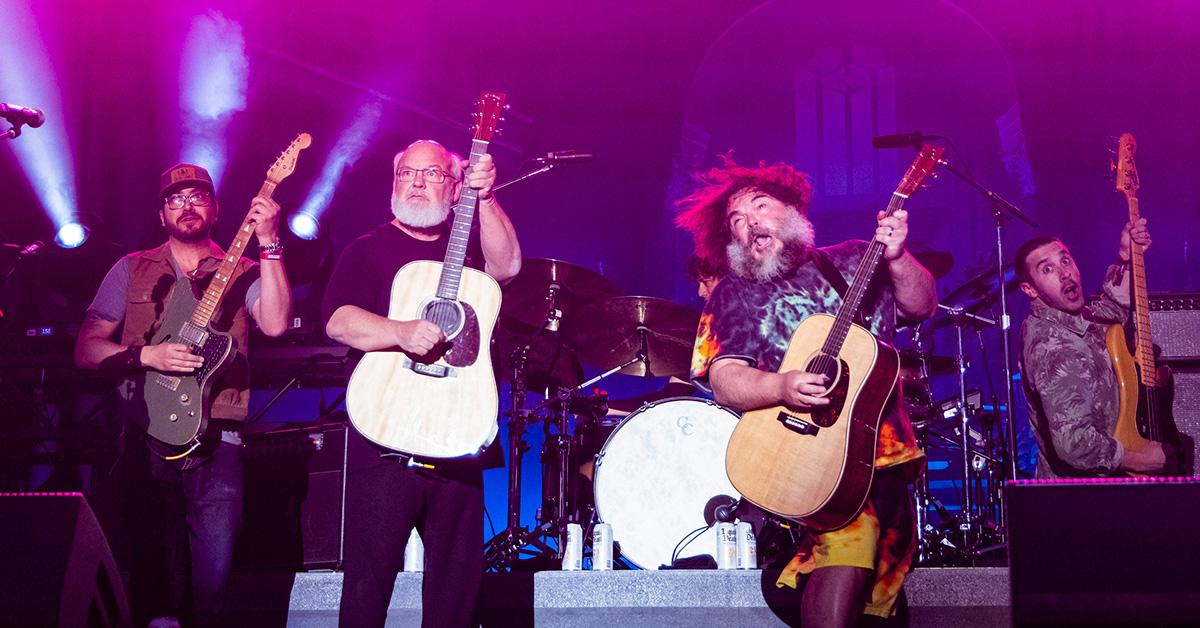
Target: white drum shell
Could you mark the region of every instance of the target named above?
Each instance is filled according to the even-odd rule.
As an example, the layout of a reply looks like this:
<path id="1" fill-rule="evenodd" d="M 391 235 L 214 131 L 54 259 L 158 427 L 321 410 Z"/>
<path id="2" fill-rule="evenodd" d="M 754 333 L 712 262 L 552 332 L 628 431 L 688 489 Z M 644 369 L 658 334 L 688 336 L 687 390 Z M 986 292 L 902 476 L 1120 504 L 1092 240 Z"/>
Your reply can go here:
<path id="1" fill-rule="evenodd" d="M 729 481 L 725 469 L 725 456 L 728 443 L 738 419 L 738 415 L 707 400 L 689 397 L 676 397 L 645 405 L 627 417 L 610 436 L 597 456 L 594 480 L 594 493 L 598 520 L 612 525 L 613 540 L 620 544 L 622 556 L 639 567 L 651 570 L 670 563 L 677 544 L 691 533 L 705 526 L 704 511 L 709 499 L 720 494 L 740 498 Z M 709 529 L 682 548 L 677 556 L 683 557 L 715 553 L 717 539 L 715 529 Z"/>

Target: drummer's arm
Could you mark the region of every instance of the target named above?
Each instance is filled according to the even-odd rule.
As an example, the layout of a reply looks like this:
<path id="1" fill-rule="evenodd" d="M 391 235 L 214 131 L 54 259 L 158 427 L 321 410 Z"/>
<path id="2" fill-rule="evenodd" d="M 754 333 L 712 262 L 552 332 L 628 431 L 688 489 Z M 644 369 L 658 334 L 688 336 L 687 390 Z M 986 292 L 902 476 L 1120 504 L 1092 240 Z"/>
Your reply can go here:
<path id="1" fill-rule="evenodd" d="M 825 391 L 824 376 L 800 371 L 789 371 L 781 373 L 762 371 L 735 357 L 715 360 L 709 367 L 709 378 L 716 400 L 719 404 L 745 411 L 782 404 L 797 408 L 805 408 L 828 405 L 829 399 L 815 396 Z"/>

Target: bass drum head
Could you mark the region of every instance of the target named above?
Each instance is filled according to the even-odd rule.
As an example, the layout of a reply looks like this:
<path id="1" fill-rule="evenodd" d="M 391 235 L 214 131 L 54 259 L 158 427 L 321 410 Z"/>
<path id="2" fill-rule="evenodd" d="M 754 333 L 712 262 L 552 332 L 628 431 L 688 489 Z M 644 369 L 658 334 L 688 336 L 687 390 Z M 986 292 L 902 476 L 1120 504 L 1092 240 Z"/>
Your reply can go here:
<path id="1" fill-rule="evenodd" d="M 725 463 L 727 445 L 738 420 L 738 415 L 707 400 L 689 397 L 679 397 L 648 404 L 629 415 L 610 436 L 597 457 L 594 482 L 595 501 L 598 519 L 612 526 L 614 542 L 619 542 L 622 556 L 644 570 L 670 564 L 677 545 L 679 558 L 707 554 L 714 555 L 716 550 L 716 528 L 699 533 L 706 526 L 704 512 L 710 499 L 719 495 L 740 498 L 727 477 Z M 680 545 L 691 533 L 700 534 L 693 540 Z"/>

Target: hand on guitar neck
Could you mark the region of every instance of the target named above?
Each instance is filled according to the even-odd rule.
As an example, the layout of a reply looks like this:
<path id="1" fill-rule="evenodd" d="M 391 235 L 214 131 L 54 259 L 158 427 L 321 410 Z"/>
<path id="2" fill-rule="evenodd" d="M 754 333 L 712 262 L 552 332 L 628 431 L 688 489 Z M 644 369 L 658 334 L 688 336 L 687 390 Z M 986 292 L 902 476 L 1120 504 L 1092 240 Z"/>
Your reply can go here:
<path id="1" fill-rule="evenodd" d="M 1136 243 L 1140 248 L 1141 252 L 1145 252 L 1151 244 L 1151 240 L 1147 224 L 1146 218 L 1139 218 L 1136 223 L 1128 222 L 1122 231 L 1118 253 L 1120 259 L 1124 262 L 1129 262 L 1131 259 L 1131 243 Z"/>

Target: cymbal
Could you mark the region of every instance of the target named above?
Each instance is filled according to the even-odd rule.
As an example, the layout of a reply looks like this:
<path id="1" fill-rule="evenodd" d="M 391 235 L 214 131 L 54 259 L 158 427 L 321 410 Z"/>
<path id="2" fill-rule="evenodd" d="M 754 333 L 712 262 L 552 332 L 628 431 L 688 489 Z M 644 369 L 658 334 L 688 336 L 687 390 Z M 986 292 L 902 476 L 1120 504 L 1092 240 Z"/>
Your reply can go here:
<path id="1" fill-rule="evenodd" d="M 946 276 L 952 268 L 954 263 L 954 258 L 951 253 L 938 251 L 921 251 L 913 253 L 914 258 L 933 275 L 935 279 L 940 279 Z"/>
<path id="2" fill-rule="evenodd" d="M 622 296 L 599 301 L 579 310 L 577 324 L 570 328 L 570 342 L 584 361 L 606 370 L 616 367 L 633 358 L 638 354 L 644 332 L 648 356 L 650 361 L 649 372 L 655 376 L 688 374 L 699 316 L 697 311 L 664 299 L 646 296 Z M 647 368 L 639 362 L 622 369 L 621 373 L 632 375 L 646 375 Z"/>
<path id="3" fill-rule="evenodd" d="M 949 293 L 941 302 L 948 305 L 961 307 L 969 313 L 976 314 L 991 306 L 998 297 L 997 280 L 997 273 L 995 269 L 989 268 Z M 1006 263 L 1004 267 L 1004 288 L 1006 293 L 1012 292 L 1019 284 L 1012 263 Z"/>
<path id="4" fill-rule="evenodd" d="M 535 258 L 523 260 L 521 270 L 503 290 L 502 314 L 539 329 L 545 325 L 552 295 L 555 306 L 561 311 L 563 320 L 569 323 L 574 317 L 574 312 L 586 304 L 619 294 L 619 290 L 613 282 L 593 271 L 560 260 Z"/>
<path id="5" fill-rule="evenodd" d="M 526 385 L 528 390 L 535 391 L 575 386 L 582 382 L 584 373 L 574 350 L 563 341 L 559 334 L 533 327 L 507 316 L 501 316 L 495 330 L 497 375 L 499 380 L 511 380 L 513 376 L 514 351 L 529 344 L 529 350 L 526 357 Z"/>
<path id="6" fill-rule="evenodd" d="M 901 371 L 904 377 L 919 377 L 923 365 L 927 376 L 936 376 L 958 373 L 957 361 L 954 356 L 948 356 L 929 354 L 909 349 L 904 349 L 900 352 Z"/>

